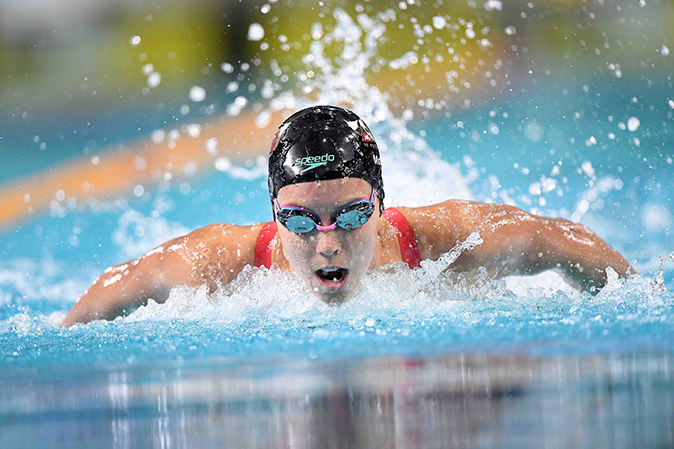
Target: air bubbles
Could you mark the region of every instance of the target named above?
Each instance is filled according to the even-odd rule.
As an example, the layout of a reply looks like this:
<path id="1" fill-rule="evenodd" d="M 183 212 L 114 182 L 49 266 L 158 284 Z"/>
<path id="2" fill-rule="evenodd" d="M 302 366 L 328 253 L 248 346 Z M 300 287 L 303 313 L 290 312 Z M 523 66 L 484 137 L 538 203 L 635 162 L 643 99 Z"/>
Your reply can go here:
<path id="1" fill-rule="evenodd" d="M 231 74 L 234 70 L 234 68 L 232 64 L 228 63 L 222 63 L 220 67 L 221 69 L 224 73 Z"/>
<path id="2" fill-rule="evenodd" d="M 194 85 L 190 88 L 189 95 L 190 100 L 194 102 L 199 102 L 203 101 L 206 97 L 206 93 L 205 89 L 199 86 Z"/>
<path id="3" fill-rule="evenodd" d="M 136 185 L 134 188 L 133 192 L 136 197 L 141 197 L 144 193 L 144 187 L 141 185 Z"/>
<path id="4" fill-rule="evenodd" d="M 668 56 L 670 52 L 669 48 L 665 45 L 662 45 L 661 50 L 660 50 L 662 55 L 664 56 Z"/>
<path id="5" fill-rule="evenodd" d="M 133 36 L 130 40 L 129 42 L 132 47 L 135 47 L 139 45 L 141 41 L 141 37 L 139 36 Z"/>
<path id="6" fill-rule="evenodd" d="M 485 10 L 490 11 L 496 10 L 501 11 L 502 9 L 502 2 L 499 0 L 488 0 L 483 6 Z"/>
<path id="7" fill-rule="evenodd" d="M 512 35 L 516 34 L 516 28 L 513 26 L 509 26 L 504 29 L 506 30 L 504 30 L 507 35 Z"/>
<path id="8" fill-rule="evenodd" d="M 247 36 L 248 40 L 253 41 L 259 41 L 264 37 L 265 33 L 264 28 L 258 23 L 252 23 L 249 27 Z"/>
<path id="9" fill-rule="evenodd" d="M 271 8 L 269 4 L 264 4 L 260 9 L 261 13 L 263 14 L 267 14 L 270 10 Z"/>

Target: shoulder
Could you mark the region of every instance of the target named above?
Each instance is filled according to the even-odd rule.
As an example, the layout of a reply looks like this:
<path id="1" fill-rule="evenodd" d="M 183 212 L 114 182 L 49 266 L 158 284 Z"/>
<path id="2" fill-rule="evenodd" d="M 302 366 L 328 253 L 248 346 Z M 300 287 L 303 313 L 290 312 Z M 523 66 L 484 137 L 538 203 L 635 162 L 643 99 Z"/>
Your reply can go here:
<path id="1" fill-rule="evenodd" d="M 246 263 L 253 264 L 256 240 L 265 223 L 242 226 L 226 223 L 216 223 L 198 229 L 170 242 L 183 246 L 190 256 L 199 258 L 219 256 L 237 260 Z"/>
<path id="2" fill-rule="evenodd" d="M 224 285 L 236 277 L 245 265 L 253 265 L 255 261 L 255 246 L 258 235 L 265 223 L 261 223 L 245 226 L 240 226 L 227 223 L 216 223 L 198 229 L 186 235 L 170 240 L 163 245 L 163 254 L 166 258 L 164 265 L 170 264 L 176 267 L 180 265 L 185 267 L 184 276 L 188 285 L 199 285 L 207 283 L 213 291 L 220 284 Z"/>
<path id="3" fill-rule="evenodd" d="M 435 258 L 448 251 L 458 242 L 467 239 L 470 234 L 476 231 L 480 232 L 504 219 L 512 219 L 514 215 L 527 214 L 516 207 L 503 204 L 489 204 L 472 201 L 458 200 L 448 200 L 441 203 L 420 207 L 396 207 L 406 217 L 415 233 L 422 259 Z"/>
<path id="4" fill-rule="evenodd" d="M 195 230 L 188 234 L 179 238 L 184 240 L 190 242 L 190 245 L 196 245 L 201 247 L 212 244 L 229 246 L 233 245 L 239 247 L 244 246 L 249 243 L 254 244 L 260 231 L 265 223 L 258 223 L 251 225 L 240 226 L 228 223 L 214 223 Z"/>

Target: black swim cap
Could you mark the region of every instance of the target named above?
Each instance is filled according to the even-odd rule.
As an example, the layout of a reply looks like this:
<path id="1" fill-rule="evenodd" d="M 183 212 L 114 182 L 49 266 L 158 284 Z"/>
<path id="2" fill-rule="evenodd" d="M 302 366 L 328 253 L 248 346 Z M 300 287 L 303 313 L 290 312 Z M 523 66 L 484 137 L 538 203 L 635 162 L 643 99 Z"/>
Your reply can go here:
<path id="1" fill-rule="evenodd" d="M 301 110 L 292 115 L 280 126 L 271 146 L 268 167 L 268 178 L 270 197 L 273 203 L 280 189 L 286 185 L 352 177 L 363 179 L 369 183 L 376 192 L 380 202 L 380 214 L 383 210 L 384 195 L 381 164 L 379 151 L 371 132 L 365 123 L 354 113 L 341 107 L 329 106 L 316 106 Z"/>

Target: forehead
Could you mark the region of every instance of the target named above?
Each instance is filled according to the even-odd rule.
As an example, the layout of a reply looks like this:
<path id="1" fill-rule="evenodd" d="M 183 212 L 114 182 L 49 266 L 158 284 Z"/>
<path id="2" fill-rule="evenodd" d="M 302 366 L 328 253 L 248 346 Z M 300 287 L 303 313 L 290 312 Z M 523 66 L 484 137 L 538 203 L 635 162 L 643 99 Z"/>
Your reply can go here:
<path id="1" fill-rule="evenodd" d="M 364 197 L 369 197 L 371 192 L 371 188 L 368 182 L 359 178 L 342 178 L 332 180 L 302 183 L 289 185 L 282 188 L 278 194 L 278 200 L 279 204 L 313 205 L 330 205 L 339 204 L 351 200 Z"/>

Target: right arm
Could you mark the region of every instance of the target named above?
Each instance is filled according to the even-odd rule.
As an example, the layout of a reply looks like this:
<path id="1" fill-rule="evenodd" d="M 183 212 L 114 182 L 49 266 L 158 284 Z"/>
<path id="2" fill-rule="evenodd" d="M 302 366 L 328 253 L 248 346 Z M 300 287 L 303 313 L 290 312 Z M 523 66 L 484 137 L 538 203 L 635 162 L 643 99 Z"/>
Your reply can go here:
<path id="1" fill-rule="evenodd" d="M 185 236 L 174 239 L 154 249 L 137 259 L 107 269 L 84 293 L 69 312 L 61 324 L 67 326 L 80 322 L 87 322 L 98 319 L 111 319 L 121 314 L 127 309 L 146 304 L 149 297 L 162 304 L 168 297 L 171 289 L 177 285 L 186 285 L 192 287 L 207 285 L 212 293 L 220 285 L 225 285 L 232 281 L 246 264 L 254 264 L 254 247 L 261 225 L 239 226 L 227 224 L 215 224 L 197 230 Z"/>

